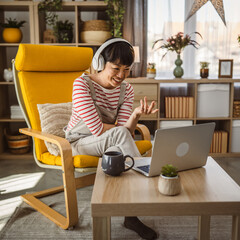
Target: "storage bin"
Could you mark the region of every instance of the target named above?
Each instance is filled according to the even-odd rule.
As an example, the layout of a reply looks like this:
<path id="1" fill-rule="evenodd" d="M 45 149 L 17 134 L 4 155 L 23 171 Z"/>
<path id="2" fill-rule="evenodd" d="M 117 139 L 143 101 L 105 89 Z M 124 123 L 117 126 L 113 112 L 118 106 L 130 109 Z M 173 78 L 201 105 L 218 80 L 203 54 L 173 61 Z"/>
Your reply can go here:
<path id="1" fill-rule="evenodd" d="M 199 84 L 198 88 L 197 109 L 197 117 L 229 117 L 229 99 L 230 93 L 229 88 L 230 88 L 229 84 Z"/>
<path id="2" fill-rule="evenodd" d="M 232 129 L 231 146 L 231 152 L 240 152 L 240 120 L 233 120 L 232 125 Z"/>
<path id="3" fill-rule="evenodd" d="M 191 121 L 160 121 L 160 129 L 173 128 L 179 127 L 192 126 L 193 124 L 193 122 Z"/>

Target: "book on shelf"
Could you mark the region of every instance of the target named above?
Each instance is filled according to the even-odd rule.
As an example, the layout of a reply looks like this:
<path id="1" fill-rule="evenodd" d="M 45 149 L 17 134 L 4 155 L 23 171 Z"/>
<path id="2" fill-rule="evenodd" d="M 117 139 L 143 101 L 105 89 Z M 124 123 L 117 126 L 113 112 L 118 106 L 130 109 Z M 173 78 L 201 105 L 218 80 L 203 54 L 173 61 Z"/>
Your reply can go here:
<path id="1" fill-rule="evenodd" d="M 174 110 L 175 114 L 175 118 L 179 118 L 179 97 L 174 97 L 174 101 L 175 107 L 174 105 L 175 108 L 175 112 Z"/>
<path id="2" fill-rule="evenodd" d="M 169 118 L 169 97 L 165 97 L 165 117 L 168 118 Z"/>
<path id="3" fill-rule="evenodd" d="M 175 109 L 174 105 L 175 105 L 174 97 L 171 97 L 171 117 L 174 118 L 175 118 L 175 110 L 174 107 Z"/>
<path id="4" fill-rule="evenodd" d="M 190 96 L 174 96 L 176 97 L 170 96 L 166 96 L 165 99 L 165 117 L 168 118 L 193 118 L 194 116 L 194 97 Z"/>
<path id="5" fill-rule="evenodd" d="M 192 118 L 194 117 L 194 98 L 192 97 L 188 97 L 188 99 L 189 105 L 188 103 L 189 109 L 188 107 L 189 111 L 187 112 L 189 112 L 189 116 L 187 117 Z"/>
<path id="6" fill-rule="evenodd" d="M 169 114 L 169 118 L 172 118 L 172 114 L 171 107 L 172 103 L 171 102 L 171 97 L 168 97 L 168 108 Z"/>
<path id="7" fill-rule="evenodd" d="M 212 153 L 227 153 L 228 137 L 228 132 L 226 131 L 222 131 L 222 130 L 220 131 L 214 131 L 213 137 L 210 149 L 211 154 Z"/>
<path id="8" fill-rule="evenodd" d="M 183 118 L 183 97 L 179 97 L 179 118 Z"/>
<path id="9" fill-rule="evenodd" d="M 183 107 L 182 105 L 183 109 L 183 113 L 182 114 L 183 118 L 186 118 L 187 116 L 187 105 L 186 101 L 187 103 L 187 98 L 185 97 L 183 97 Z"/>
<path id="10" fill-rule="evenodd" d="M 228 138 L 228 132 L 227 131 L 223 131 L 221 132 L 222 136 L 222 147 L 221 152 L 223 153 L 227 153 Z"/>

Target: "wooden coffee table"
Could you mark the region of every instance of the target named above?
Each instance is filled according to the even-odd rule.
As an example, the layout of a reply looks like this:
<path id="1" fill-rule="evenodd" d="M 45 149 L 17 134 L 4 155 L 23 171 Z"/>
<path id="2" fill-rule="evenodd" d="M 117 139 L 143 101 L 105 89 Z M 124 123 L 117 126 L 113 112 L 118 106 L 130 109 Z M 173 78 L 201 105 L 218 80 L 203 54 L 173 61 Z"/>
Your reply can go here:
<path id="1" fill-rule="evenodd" d="M 224 170 L 209 156 L 206 166 L 201 168 L 180 172 L 182 187 L 182 192 L 176 196 L 165 196 L 159 193 L 158 188 L 158 177 L 148 178 L 132 170 L 128 171 L 117 177 L 106 176 L 101 169 L 101 160 L 99 163 L 94 186 L 91 203 L 92 216 L 93 220 L 93 239 L 111 239 L 111 216 L 199 216 L 199 220 L 198 239 L 206 240 L 210 238 L 210 215 L 232 215 L 232 239 L 236 240 L 240 238 L 240 188 Z"/>

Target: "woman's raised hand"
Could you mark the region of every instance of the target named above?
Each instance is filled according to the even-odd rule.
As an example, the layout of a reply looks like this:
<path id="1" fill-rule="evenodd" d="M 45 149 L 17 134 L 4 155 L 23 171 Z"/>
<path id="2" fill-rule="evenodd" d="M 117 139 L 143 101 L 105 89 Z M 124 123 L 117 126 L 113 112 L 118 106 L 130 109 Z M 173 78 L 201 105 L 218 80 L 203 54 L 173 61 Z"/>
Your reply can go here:
<path id="1" fill-rule="evenodd" d="M 140 106 L 138 106 L 138 107 L 134 109 L 135 114 L 138 115 L 138 116 L 143 114 L 146 115 L 152 114 L 157 112 L 158 110 L 159 109 L 154 109 L 156 103 L 154 102 L 156 101 L 152 101 L 150 105 L 148 105 L 147 101 L 147 97 L 145 96 L 143 100 L 141 98 L 140 102 Z"/>

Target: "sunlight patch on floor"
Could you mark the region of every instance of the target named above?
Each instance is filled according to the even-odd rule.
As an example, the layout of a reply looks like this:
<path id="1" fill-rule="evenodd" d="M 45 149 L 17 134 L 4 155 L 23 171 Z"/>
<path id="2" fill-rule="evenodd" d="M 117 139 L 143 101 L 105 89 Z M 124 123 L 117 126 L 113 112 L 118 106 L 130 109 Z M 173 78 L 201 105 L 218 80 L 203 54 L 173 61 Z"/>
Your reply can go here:
<path id="1" fill-rule="evenodd" d="M 5 194 L 12 193 L 14 192 L 32 188 L 38 183 L 45 173 L 43 172 L 36 172 L 38 173 L 33 173 L 21 174 L 13 175 L 3 178 L 0 179 L 0 194 Z"/>
<path id="2" fill-rule="evenodd" d="M 10 218 L 14 212 L 17 207 L 22 203 L 21 197 L 20 196 L 12 198 L 3 200 L 0 201 L 0 232 Z"/>

